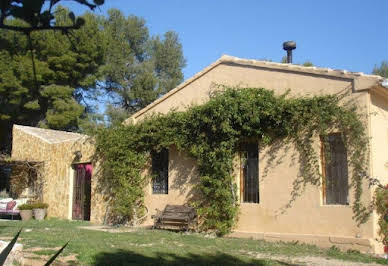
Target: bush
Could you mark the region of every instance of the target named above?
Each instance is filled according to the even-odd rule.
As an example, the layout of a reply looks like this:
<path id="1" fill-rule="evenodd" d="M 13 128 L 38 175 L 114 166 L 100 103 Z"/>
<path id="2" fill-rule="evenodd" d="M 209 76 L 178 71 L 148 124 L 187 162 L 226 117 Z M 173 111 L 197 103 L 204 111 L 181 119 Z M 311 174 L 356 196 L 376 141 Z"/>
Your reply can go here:
<path id="1" fill-rule="evenodd" d="M 144 198 L 144 189 L 152 177 L 142 174 L 149 166 L 151 154 L 174 145 L 181 151 L 186 151 L 196 162 L 199 181 L 194 188 L 196 194 L 191 203 L 201 218 L 201 230 L 214 230 L 221 235 L 230 232 L 236 223 L 239 210 L 239 204 L 233 166 L 235 157 L 239 154 L 241 145 L 245 140 L 256 139 L 262 149 L 275 144 L 271 148 L 276 151 L 276 143 L 295 145 L 301 164 L 300 173 L 293 183 L 290 202 L 294 202 L 308 184 L 321 185 L 320 158 L 315 146 L 319 135 L 323 137 L 324 145 L 328 145 L 328 137 L 334 128 L 340 132 L 346 146 L 349 163 L 351 183 L 354 193 L 353 214 L 358 224 L 366 223 L 371 211 L 361 200 L 363 180 L 369 181 L 368 170 L 368 138 L 362 118 L 357 112 L 357 106 L 351 102 L 345 106 L 339 102 L 347 95 L 332 95 L 308 97 L 291 97 L 286 93 L 278 96 L 272 91 L 261 88 L 221 88 L 219 92 L 212 94 L 210 100 L 203 105 L 193 106 L 182 112 L 176 110 L 163 115 L 150 116 L 139 123 L 100 130 L 96 137 L 96 158 L 101 162 L 102 174 L 102 188 L 110 193 L 113 216 L 120 217 L 123 222 L 133 219 L 141 213 L 145 207 Z"/>
<path id="2" fill-rule="evenodd" d="M 23 204 L 19 206 L 18 207 L 19 210 L 32 210 L 33 208 L 32 204 L 25 203 L 27 204 Z"/>
<path id="3" fill-rule="evenodd" d="M 379 233 L 382 238 L 382 241 L 384 245 L 388 245 L 388 184 L 387 186 L 378 188 L 375 193 L 376 201 L 376 210 L 379 215 L 379 218 L 378 223 L 380 228 Z"/>
<path id="4" fill-rule="evenodd" d="M 48 208 L 48 204 L 46 203 L 36 202 L 38 203 L 35 203 L 31 204 L 33 210 L 34 209 L 44 209 Z"/>

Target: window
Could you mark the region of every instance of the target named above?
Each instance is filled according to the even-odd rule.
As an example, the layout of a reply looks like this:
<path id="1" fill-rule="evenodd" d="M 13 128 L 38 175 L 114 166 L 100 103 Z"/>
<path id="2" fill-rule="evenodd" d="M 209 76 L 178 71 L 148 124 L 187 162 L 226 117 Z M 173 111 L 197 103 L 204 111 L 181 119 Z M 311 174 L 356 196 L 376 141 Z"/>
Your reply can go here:
<path id="1" fill-rule="evenodd" d="M 152 153 L 152 170 L 154 178 L 153 179 L 153 194 L 168 194 L 168 165 L 169 161 L 168 150 L 163 148 L 160 152 L 156 152 Z"/>
<path id="2" fill-rule="evenodd" d="M 348 205 L 348 194 L 349 190 L 348 183 L 348 171 L 347 154 L 346 150 L 341 134 L 337 133 L 335 134 L 330 134 L 327 139 L 327 144 L 322 146 L 323 175 L 323 189 L 324 203 L 330 205 Z"/>
<path id="3" fill-rule="evenodd" d="M 242 178 L 242 182 L 241 186 L 242 190 L 241 193 L 243 197 L 242 198 L 243 202 L 255 203 L 259 203 L 259 189 L 258 158 L 258 143 L 245 143 L 242 148 L 242 171 L 243 169 Z"/>

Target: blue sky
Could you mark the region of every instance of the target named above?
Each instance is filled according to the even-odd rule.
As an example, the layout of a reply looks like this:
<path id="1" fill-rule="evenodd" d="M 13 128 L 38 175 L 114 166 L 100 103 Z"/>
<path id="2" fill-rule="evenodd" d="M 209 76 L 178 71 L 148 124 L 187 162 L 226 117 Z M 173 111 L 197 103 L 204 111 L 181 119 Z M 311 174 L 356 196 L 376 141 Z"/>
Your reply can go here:
<path id="1" fill-rule="evenodd" d="M 197 0 L 193 1 L 183 0 L 105 0 L 106 4 L 94 12 L 104 15 L 109 8 L 116 8 L 121 10 L 127 15 L 131 14 L 145 18 L 151 34 L 162 34 L 168 30 L 172 30 L 178 33 L 182 44 L 187 65 L 184 71 L 185 79 L 190 77 L 217 59 L 223 54 L 252 59 L 268 59 L 279 62 L 286 52 L 282 50 L 282 42 L 288 40 L 294 40 L 297 44 L 297 48 L 294 53 L 294 63 L 302 63 L 308 60 L 318 66 L 370 73 L 375 65 L 384 60 L 388 60 L 388 27 L 387 23 L 388 7 L 388 0 L 327 0 L 323 1 L 299 0 L 288 1 L 280 0 Z M 79 14 L 86 10 L 75 4 L 68 5 Z"/>

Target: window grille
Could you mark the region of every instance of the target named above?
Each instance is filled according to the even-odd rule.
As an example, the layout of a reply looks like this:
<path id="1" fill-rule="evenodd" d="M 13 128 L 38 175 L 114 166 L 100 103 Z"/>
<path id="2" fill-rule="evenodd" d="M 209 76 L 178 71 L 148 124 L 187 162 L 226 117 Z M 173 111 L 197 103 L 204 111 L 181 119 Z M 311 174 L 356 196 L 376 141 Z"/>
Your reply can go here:
<path id="1" fill-rule="evenodd" d="M 163 149 L 159 152 L 153 152 L 152 155 L 152 162 L 153 182 L 153 194 L 168 194 L 168 170 L 169 156 L 168 149 Z"/>
<path id="2" fill-rule="evenodd" d="M 323 157 L 322 155 L 323 165 L 323 190 L 324 200 L 325 204 L 332 205 L 349 205 L 348 194 L 349 190 L 348 181 L 348 165 L 346 148 L 340 133 L 336 133 L 334 134 L 330 134 L 327 139 L 328 143 L 326 145 L 322 145 Z"/>

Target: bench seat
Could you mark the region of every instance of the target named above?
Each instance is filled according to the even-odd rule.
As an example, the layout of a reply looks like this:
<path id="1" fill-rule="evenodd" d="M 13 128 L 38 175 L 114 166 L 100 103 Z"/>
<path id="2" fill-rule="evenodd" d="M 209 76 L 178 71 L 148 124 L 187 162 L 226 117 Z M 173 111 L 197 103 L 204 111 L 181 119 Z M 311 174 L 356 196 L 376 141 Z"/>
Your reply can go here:
<path id="1" fill-rule="evenodd" d="M 154 220 L 154 228 L 159 228 L 168 226 L 171 227 L 175 227 L 184 228 L 188 230 L 190 226 L 197 224 L 197 215 L 195 209 L 191 207 L 183 205 L 166 205 L 165 209 L 162 211 L 157 210 L 157 214 L 152 216 Z"/>

